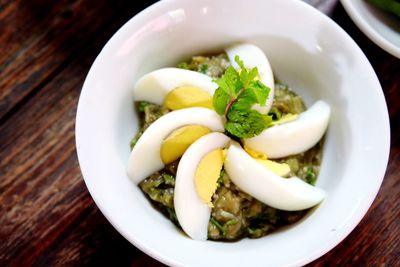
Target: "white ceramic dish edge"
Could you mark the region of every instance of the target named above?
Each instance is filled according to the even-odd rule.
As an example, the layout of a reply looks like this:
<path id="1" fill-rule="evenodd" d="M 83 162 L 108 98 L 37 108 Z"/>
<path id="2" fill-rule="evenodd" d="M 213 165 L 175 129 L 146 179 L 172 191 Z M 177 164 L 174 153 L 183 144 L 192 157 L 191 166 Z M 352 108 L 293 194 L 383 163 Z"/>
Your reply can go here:
<path id="1" fill-rule="evenodd" d="M 341 0 L 341 2 L 347 12 L 353 20 L 357 26 L 361 29 L 364 34 L 380 47 L 395 57 L 400 58 L 400 46 L 397 46 L 392 42 L 386 39 L 373 27 L 369 23 L 361 14 L 353 0 Z M 399 34 L 399 41 L 400 39 L 400 32 Z"/>

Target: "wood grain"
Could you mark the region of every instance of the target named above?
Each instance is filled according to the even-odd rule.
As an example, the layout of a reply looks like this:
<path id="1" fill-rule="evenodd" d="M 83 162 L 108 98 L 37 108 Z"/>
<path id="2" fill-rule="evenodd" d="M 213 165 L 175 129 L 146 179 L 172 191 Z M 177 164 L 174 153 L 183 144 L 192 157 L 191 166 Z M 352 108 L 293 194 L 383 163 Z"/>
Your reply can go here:
<path id="1" fill-rule="evenodd" d="M 1 35 L 0 52 L 0 119 L 10 113 L 11 109 L 20 107 L 23 103 L 39 90 L 73 60 L 76 53 L 82 48 L 87 46 L 98 33 L 102 33 L 104 28 L 119 21 L 120 26 L 124 15 L 125 20 L 145 7 L 144 2 L 150 3 L 153 1 L 105 1 L 65 0 L 58 1 L 48 0 L 25 1 L 11 1 L 1 4 L 0 19 L 0 31 Z"/>
<path id="2" fill-rule="evenodd" d="M 68 0 L 0 1 L 0 203 L 0 266 L 162 266 L 162 264 L 142 253 L 122 237 L 107 221 L 94 204 L 85 186 L 80 173 L 75 150 L 74 129 L 77 102 L 83 81 L 92 62 L 105 43 L 117 29 L 133 15 L 148 5 L 149 1 L 98 1 Z M 339 4 L 333 12 L 333 19 L 340 24 L 359 45 L 371 62 L 383 87 L 390 115 L 391 129 L 391 151 L 387 173 L 376 200 L 365 217 L 350 235 L 334 249 L 308 266 L 400 266 L 400 185 L 400 93 L 400 60 L 388 54 L 375 45 L 360 32 Z"/>

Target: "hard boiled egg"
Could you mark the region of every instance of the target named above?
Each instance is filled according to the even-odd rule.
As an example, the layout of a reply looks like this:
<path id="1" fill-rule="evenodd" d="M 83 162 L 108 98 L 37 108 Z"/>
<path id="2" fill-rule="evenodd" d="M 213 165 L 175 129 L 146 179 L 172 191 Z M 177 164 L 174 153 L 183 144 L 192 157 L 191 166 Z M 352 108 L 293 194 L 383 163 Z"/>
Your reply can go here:
<path id="1" fill-rule="evenodd" d="M 211 106 L 212 95 L 218 86 L 212 82 L 212 78 L 204 74 L 198 72 L 176 68 L 162 68 L 148 73 L 138 80 L 134 87 L 134 97 L 135 101 L 145 101 L 160 105 L 166 104 L 168 108 L 173 110 L 190 107 L 198 106 L 207 107 Z M 176 92 L 171 92 L 174 90 L 179 90 Z"/>
<path id="2" fill-rule="evenodd" d="M 221 117 L 214 111 L 206 108 L 189 108 L 171 112 L 163 116 L 150 125 L 145 131 L 132 150 L 128 162 L 128 168 L 127 172 L 129 177 L 136 183 L 140 182 L 145 178 L 164 167 L 164 163 L 161 156 L 161 148 L 164 141 L 174 130 L 187 125 L 198 125 L 206 127 L 212 131 L 219 132 L 224 132 L 224 127 Z"/>
<path id="3" fill-rule="evenodd" d="M 208 231 L 208 223 L 210 219 L 211 209 L 209 201 L 205 201 L 204 197 L 211 198 L 213 192 L 196 187 L 209 184 L 214 184 L 214 192 L 216 188 L 216 183 L 221 169 L 223 160 L 220 159 L 222 153 L 217 150 L 227 146 L 230 139 L 222 133 L 210 133 L 200 138 L 189 147 L 183 155 L 179 163 L 176 176 L 174 196 L 174 206 L 178 221 L 185 233 L 193 239 L 200 240 L 206 240 Z M 211 159 L 218 159 L 216 160 L 209 160 L 204 164 L 200 163 L 210 152 L 214 153 L 215 149 L 218 152 L 213 155 L 211 153 Z M 206 183 L 198 180 L 205 179 Z M 205 191 L 206 196 L 200 194 Z M 208 164 L 208 168 L 203 167 Z"/>
<path id="4" fill-rule="evenodd" d="M 314 103 L 314 105 L 304 112 L 300 114 L 296 120 L 283 124 L 274 126 L 266 129 L 260 135 L 243 140 L 246 147 L 247 147 L 258 152 L 265 153 L 268 158 L 280 158 L 304 152 L 312 147 L 321 139 L 327 128 L 331 112 L 330 107 L 326 102 L 320 100 Z"/>
<path id="5" fill-rule="evenodd" d="M 306 183 L 297 177 L 285 178 L 280 177 L 258 162 L 243 150 L 237 142 L 231 144 L 228 150 L 226 159 L 224 164 L 225 170 L 234 184 L 242 190 L 265 204 L 278 209 L 290 211 L 301 210 L 312 207 L 321 202 L 325 197 L 325 192 L 322 190 Z"/>
<path id="6" fill-rule="evenodd" d="M 265 106 L 256 105 L 252 108 L 263 114 L 267 114 L 270 109 L 271 108 L 274 96 L 274 79 L 271 67 L 269 62 L 266 56 L 262 50 L 258 47 L 252 44 L 244 43 L 245 44 L 240 44 L 229 47 L 225 50 L 227 54 L 231 64 L 237 70 L 239 67 L 234 59 L 237 54 L 244 64 L 247 69 L 251 69 L 257 67 L 259 74 L 260 81 L 265 85 L 270 88 L 270 92 Z"/>

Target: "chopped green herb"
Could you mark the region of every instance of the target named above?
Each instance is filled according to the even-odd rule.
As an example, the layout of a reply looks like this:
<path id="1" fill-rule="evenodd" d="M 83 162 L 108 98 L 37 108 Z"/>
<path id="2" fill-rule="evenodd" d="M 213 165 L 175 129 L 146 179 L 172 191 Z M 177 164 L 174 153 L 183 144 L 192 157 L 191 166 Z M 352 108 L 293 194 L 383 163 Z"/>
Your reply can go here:
<path id="1" fill-rule="evenodd" d="M 254 110 L 242 111 L 237 111 L 233 112 L 229 112 L 228 117 L 228 121 L 225 125 L 225 129 L 231 134 L 240 138 L 248 138 L 259 135 L 266 127 L 272 120 L 270 116 L 262 114 Z"/>
<path id="2" fill-rule="evenodd" d="M 224 224 L 227 225 L 233 225 L 237 223 L 237 220 L 236 219 L 232 219 L 228 221 Z"/>
<path id="3" fill-rule="evenodd" d="M 145 101 L 139 101 L 138 104 L 138 108 L 139 112 L 143 112 L 145 111 L 145 107 L 149 105 L 151 103 L 149 103 Z"/>
<path id="4" fill-rule="evenodd" d="M 217 180 L 217 188 L 223 185 L 224 179 L 225 171 L 222 169 L 219 176 Z"/>
<path id="5" fill-rule="evenodd" d="M 215 92 L 213 98 L 213 104 L 214 108 L 219 115 L 224 115 L 227 120 L 225 127 L 226 131 L 232 135 L 241 138 L 247 138 L 255 136 L 261 133 L 272 121 L 272 116 L 262 114 L 252 109 L 254 104 L 265 105 L 269 95 L 270 89 L 258 80 L 258 70 L 256 67 L 250 70 L 246 69 L 243 63 L 236 55 L 235 60 L 240 67 L 239 71 L 235 70 L 232 66 L 227 69 L 220 79 L 214 81 L 219 87 Z"/>
<path id="6" fill-rule="evenodd" d="M 316 179 L 316 175 L 312 167 L 309 167 L 306 173 L 306 179 L 307 183 L 312 184 L 310 185 L 315 185 Z"/>
<path id="7" fill-rule="evenodd" d="M 133 148 L 136 144 L 140 138 L 143 133 L 143 131 L 140 131 L 131 139 L 130 144 L 130 149 L 132 150 Z"/>
<path id="8" fill-rule="evenodd" d="M 178 221 L 175 210 L 173 209 L 175 208 L 167 207 L 166 208 L 166 209 L 168 213 L 168 215 L 171 220 L 175 222 L 179 222 Z"/>
<path id="9" fill-rule="evenodd" d="M 178 68 L 184 69 L 188 70 L 189 69 L 189 65 L 185 62 L 181 62 L 183 63 L 178 64 Z"/>
<path id="10" fill-rule="evenodd" d="M 226 234 L 226 232 L 224 228 L 217 220 L 212 217 L 211 217 L 210 221 L 220 232 L 224 237 Z"/>
<path id="11" fill-rule="evenodd" d="M 200 70 L 201 73 L 206 74 L 207 71 L 209 67 L 208 64 L 202 64 L 199 66 Z"/>
<path id="12" fill-rule="evenodd" d="M 164 173 L 162 176 L 164 180 L 165 184 L 174 186 L 175 184 L 175 177 L 169 174 Z"/>

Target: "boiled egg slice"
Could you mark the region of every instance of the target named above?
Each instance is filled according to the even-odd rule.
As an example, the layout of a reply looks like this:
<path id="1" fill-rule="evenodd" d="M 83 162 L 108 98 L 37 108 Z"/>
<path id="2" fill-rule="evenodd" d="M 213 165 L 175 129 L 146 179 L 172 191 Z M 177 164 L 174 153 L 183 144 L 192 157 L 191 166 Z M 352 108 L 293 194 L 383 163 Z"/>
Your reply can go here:
<path id="1" fill-rule="evenodd" d="M 292 211 L 301 210 L 313 207 L 322 201 L 325 197 L 325 193 L 323 190 L 308 184 L 297 177 L 285 178 L 280 177 L 258 162 L 243 150 L 241 146 L 236 142 L 232 142 L 227 152 L 226 160 L 224 164 L 225 170 L 235 185 L 245 192 L 271 207 L 283 210 Z"/>
<path id="2" fill-rule="evenodd" d="M 323 136 L 327 128 L 329 122 L 331 110 L 329 105 L 325 102 L 320 100 L 316 102 L 307 110 L 299 115 L 299 116 L 296 120 L 286 123 L 268 128 L 259 135 L 254 137 L 243 140 L 245 146 L 258 152 L 265 153 L 268 158 L 280 158 L 304 152 L 314 146 Z"/>
<path id="3" fill-rule="evenodd" d="M 224 132 L 224 126 L 221 118 L 215 111 L 205 108 L 188 108 L 171 112 L 163 116 L 150 125 L 141 136 L 131 152 L 128 162 L 128 168 L 127 172 L 129 177 L 137 184 L 147 177 L 165 166 L 162 156 L 162 144 L 166 145 L 169 135 L 175 130 L 188 125 L 195 125 L 207 127 L 211 131 L 220 132 Z M 178 139 L 187 140 L 178 134 L 174 141 L 169 141 L 176 144 Z M 208 132 L 205 130 L 204 134 Z"/>
<path id="4" fill-rule="evenodd" d="M 237 54 L 243 62 L 245 67 L 248 69 L 253 69 L 251 68 L 257 67 L 259 74 L 260 81 L 265 85 L 270 88 L 270 92 L 265 106 L 261 106 L 258 104 L 253 106 L 253 108 L 263 114 L 267 114 L 271 107 L 273 102 L 274 94 L 274 79 L 272 70 L 269 62 L 264 52 L 258 47 L 252 44 L 245 43 L 239 44 L 229 47 L 225 50 L 227 54 L 231 64 L 235 69 L 240 68 L 234 59 Z"/>
<path id="5" fill-rule="evenodd" d="M 208 223 L 210 219 L 211 211 L 211 197 L 217 187 L 217 182 L 223 163 L 222 149 L 228 145 L 230 139 L 222 133 L 210 133 L 200 138 L 189 147 L 183 155 L 179 163 L 176 176 L 174 196 L 174 205 L 176 214 L 180 225 L 186 234 L 193 239 L 198 240 L 206 240 L 208 233 Z"/>
<path id="6" fill-rule="evenodd" d="M 218 86 L 214 83 L 210 77 L 204 74 L 198 72 L 176 68 L 163 68 L 151 72 L 145 75 L 136 82 L 133 93 L 135 101 L 145 101 L 160 105 L 164 105 L 171 110 L 175 110 L 190 107 L 212 107 L 212 97 Z"/>

